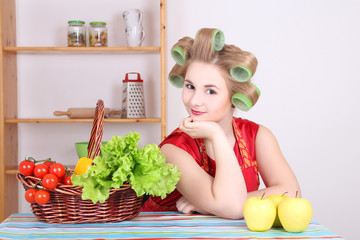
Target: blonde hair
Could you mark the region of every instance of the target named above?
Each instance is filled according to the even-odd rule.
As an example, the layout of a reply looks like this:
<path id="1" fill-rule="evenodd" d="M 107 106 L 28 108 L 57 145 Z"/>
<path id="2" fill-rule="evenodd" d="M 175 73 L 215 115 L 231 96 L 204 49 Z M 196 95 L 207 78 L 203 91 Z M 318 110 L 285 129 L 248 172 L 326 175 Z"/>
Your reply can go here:
<path id="1" fill-rule="evenodd" d="M 223 43 L 223 35 L 215 36 L 220 30 L 209 28 L 203 28 L 198 31 L 195 40 L 189 37 L 182 38 L 172 47 L 172 56 L 177 63 L 169 73 L 169 80 L 177 87 L 182 87 L 188 66 L 194 61 L 199 61 L 216 65 L 222 72 L 232 97 L 235 93 L 239 93 L 245 97 L 246 101 L 250 101 L 248 104 L 249 109 L 256 104 L 260 94 L 259 89 L 250 81 L 256 70 L 258 62 L 256 58 L 251 52 L 243 51 L 235 45 L 228 45 Z M 245 74 L 249 74 L 245 80 L 238 79 Z M 242 73 L 238 74 L 241 69 Z"/>

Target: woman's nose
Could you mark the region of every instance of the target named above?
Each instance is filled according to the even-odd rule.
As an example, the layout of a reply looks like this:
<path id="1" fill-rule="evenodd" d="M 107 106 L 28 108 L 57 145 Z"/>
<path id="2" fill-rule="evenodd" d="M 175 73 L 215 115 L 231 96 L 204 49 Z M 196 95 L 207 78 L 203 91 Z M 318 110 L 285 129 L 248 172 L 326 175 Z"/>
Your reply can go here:
<path id="1" fill-rule="evenodd" d="M 202 92 L 196 91 L 195 91 L 191 98 L 191 103 L 193 106 L 197 106 L 202 105 L 203 101 L 203 97 L 201 93 Z"/>

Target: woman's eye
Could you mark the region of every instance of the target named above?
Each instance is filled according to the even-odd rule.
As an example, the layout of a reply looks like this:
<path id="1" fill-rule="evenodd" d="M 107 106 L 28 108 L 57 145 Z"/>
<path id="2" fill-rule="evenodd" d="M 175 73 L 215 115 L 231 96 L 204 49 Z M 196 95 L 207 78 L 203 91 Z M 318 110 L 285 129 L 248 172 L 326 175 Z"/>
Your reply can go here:
<path id="1" fill-rule="evenodd" d="M 210 89 L 209 89 L 205 92 L 208 94 L 216 94 L 216 92 L 214 90 Z"/>
<path id="2" fill-rule="evenodd" d="M 194 89 L 194 86 L 191 84 L 186 84 L 186 86 L 185 84 L 186 88 L 190 89 Z"/>

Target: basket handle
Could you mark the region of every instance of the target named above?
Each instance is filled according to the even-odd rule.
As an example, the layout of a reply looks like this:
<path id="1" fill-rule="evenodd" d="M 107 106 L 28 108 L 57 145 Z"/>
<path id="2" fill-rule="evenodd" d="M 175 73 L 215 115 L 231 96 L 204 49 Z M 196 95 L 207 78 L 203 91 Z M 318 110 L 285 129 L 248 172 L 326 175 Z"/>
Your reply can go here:
<path id="1" fill-rule="evenodd" d="M 100 154 L 100 149 L 102 141 L 104 122 L 104 115 L 105 117 L 104 109 L 104 105 L 103 100 L 99 99 L 96 106 L 94 117 L 93 125 L 92 129 L 88 146 L 88 156 L 86 157 L 93 159 Z"/>

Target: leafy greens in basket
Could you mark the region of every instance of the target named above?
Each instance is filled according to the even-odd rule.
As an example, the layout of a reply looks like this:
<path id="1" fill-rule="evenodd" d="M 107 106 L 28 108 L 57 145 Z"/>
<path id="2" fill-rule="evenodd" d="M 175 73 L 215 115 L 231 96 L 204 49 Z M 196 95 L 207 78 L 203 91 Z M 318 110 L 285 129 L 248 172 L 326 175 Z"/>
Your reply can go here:
<path id="1" fill-rule="evenodd" d="M 161 198 L 165 198 L 167 193 L 171 193 L 175 188 L 176 183 L 180 180 L 180 173 L 177 167 L 169 163 L 165 163 L 165 158 L 156 144 L 149 144 L 140 149 L 138 147 L 138 142 L 140 139 L 140 134 L 135 132 L 131 132 L 123 137 L 119 136 L 113 136 L 111 140 L 105 145 L 101 147 L 101 155 L 94 158 L 93 164 L 85 174 L 81 175 L 77 175 L 73 174 L 71 178 L 73 186 L 83 186 L 82 200 L 90 199 L 94 204 L 98 201 L 102 204 L 109 196 L 110 188 L 120 188 L 126 181 L 130 183 L 137 196 L 145 194 L 157 196 L 161 196 Z"/>

